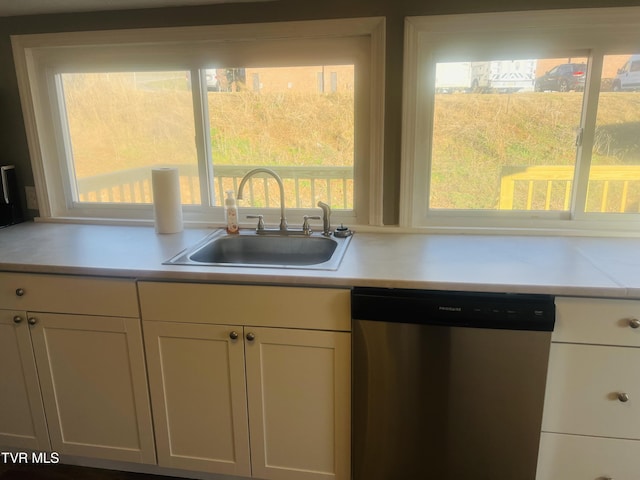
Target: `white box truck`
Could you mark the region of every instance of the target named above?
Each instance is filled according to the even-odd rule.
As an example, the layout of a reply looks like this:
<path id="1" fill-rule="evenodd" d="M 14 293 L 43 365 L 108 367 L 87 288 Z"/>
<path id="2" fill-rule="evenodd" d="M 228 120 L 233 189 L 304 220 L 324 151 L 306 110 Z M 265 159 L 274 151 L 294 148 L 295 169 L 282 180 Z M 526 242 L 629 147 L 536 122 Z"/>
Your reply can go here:
<path id="1" fill-rule="evenodd" d="M 452 93 L 457 92 L 472 93 L 508 93 L 534 91 L 537 60 L 533 59 L 508 60 L 477 62 L 445 62 L 436 64 L 436 93 Z"/>
<path id="2" fill-rule="evenodd" d="M 640 89 L 640 55 L 634 53 L 629 59 L 618 71 L 613 83 L 612 87 L 614 91 L 631 91 Z"/>

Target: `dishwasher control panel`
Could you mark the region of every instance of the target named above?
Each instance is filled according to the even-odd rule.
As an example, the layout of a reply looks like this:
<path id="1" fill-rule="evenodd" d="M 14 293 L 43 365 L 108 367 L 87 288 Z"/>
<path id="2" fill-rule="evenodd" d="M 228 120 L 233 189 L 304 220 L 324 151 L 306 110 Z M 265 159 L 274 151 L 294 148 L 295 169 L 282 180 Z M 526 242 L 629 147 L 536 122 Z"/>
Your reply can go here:
<path id="1" fill-rule="evenodd" d="M 352 319 L 476 328 L 487 328 L 540 331 L 553 331 L 555 320 L 555 308 L 554 297 L 550 295 L 496 293 L 446 291 L 431 290 L 356 287 L 352 291 Z"/>

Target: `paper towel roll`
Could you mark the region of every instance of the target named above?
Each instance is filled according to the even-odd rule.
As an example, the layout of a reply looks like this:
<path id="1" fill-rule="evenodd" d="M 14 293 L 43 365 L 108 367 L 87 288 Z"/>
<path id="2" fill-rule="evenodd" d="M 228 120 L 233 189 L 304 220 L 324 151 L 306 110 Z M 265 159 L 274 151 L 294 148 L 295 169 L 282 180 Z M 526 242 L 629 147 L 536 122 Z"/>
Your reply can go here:
<path id="1" fill-rule="evenodd" d="M 152 184 L 154 211 L 155 227 L 157 233 L 176 233 L 183 231 L 183 221 L 179 177 L 179 173 L 177 168 L 166 167 L 152 168 Z"/>

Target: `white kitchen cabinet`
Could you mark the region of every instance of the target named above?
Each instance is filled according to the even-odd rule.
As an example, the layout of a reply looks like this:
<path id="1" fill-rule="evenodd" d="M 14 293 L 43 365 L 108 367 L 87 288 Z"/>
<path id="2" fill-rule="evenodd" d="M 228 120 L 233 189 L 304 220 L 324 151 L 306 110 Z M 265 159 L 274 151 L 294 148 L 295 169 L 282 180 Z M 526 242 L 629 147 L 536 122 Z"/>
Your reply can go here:
<path id="1" fill-rule="evenodd" d="M 640 301 L 609 299 L 598 299 L 567 297 L 557 297 L 556 302 L 557 317 L 552 339 L 553 343 L 568 343 L 640 347 L 640 323 L 636 322 L 640 319 Z"/>
<path id="2" fill-rule="evenodd" d="M 549 433 L 542 432 L 539 456 L 544 460 L 539 463 L 537 475 L 537 479 L 572 480 L 636 480 L 638 476 L 638 460 L 640 456 L 640 441 L 576 435 Z"/>
<path id="3" fill-rule="evenodd" d="M 349 479 L 350 473 L 350 334 L 343 332 L 326 332 L 288 329 L 245 327 L 245 341 L 247 382 L 253 475 L 259 478 L 293 480 Z"/>
<path id="4" fill-rule="evenodd" d="M 348 290 L 303 288 L 138 282 L 145 338 L 153 409 L 160 465 L 216 473 L 235 474 L 275 480 L 350 479 L 350 315 Z"/>
<path id="5" fill-rule="evenodd" d="M 29 312 L 31 334 L 45 409 L 47 416 L 52 449 L 62 454 L 144 463 L 155 463 L 155 458 L 140 323 L 137 318 L 127 318 L 39 313 Z"/>
<path id="6" fill-rule="evenodd" d="M 640 363 L 640 348 L 623 348 L 608 346 L 554 343 L 551 347 L 550 364 L 554 367 L 549 370 L 547 385 L 549 390 L 546 400 L 542 427 L 543 431 L 631 439 L 640 439 L 640 378 L 637 373 Z"/>
<path id="7" fill-rule="evenodd" d="M 640 383 L 636 366 L 640 361 L 640 305 L 639 301 L 558 297 L 556 301 L 557 315 L 550 354 L 537 475 L 537 480 L 572 480 L 595 479 L 637 480 L 640 469 Z"/>
<path id="8" fill-rule="evenodd" d="M 142 463 L 156 463 L 142 339 L 134 281 L 46 275 L 8 274 L 0 272 L 0 302 L 23 308 L 16 313 L 24 321 L 12 323 L 21 348 L 22 365 L 35 358 L 39 391 L 46 416 L 51 449 L 61 454 Z M 29 373 L 24 376 L 27 383 L 32 383 L 33 376 Z M 16 388 L 7 383 L 6 388 Z M 35 385 L 28 385 L 35 392 Z"/>
<path id="9" fill-rule="evenodd" d="M 50 445 L 46 422 L 29 331 L 25 312 L 9 310 L 0 310 L 0 365 L 2 365 L 2 374 L 0 378 L 0 445 L 19 449 L 50 450 Z"/>
<path id="10" fill-rule="evenodd" d="M 156 441 L 159 466 L 246 476 L 251 475 L 245 375 L 244 346 L 241 326 L 229 326 L 145 321 L 144 329 L 151 396 L 154 413 Z"/>
<path id="11" fill-rule="evenodd" d="M 62 275 L 28 274 L 0 272 L 0 308 L 25 311 L 44 312 L 56 312 L 74 314 L 101 315 L 119 317 L 139 317 L 135 284 L 134 280 Z"/>
<path id="12" fill-rule="evenodd" d="M 260 286 L 159 282 L 147 282 L 139 281 L 138 286 L 142 316 L 143 320 L 181 321 L 191 323 L 224 324 L 244 324 L 256 326 L 316 330 L 351 331 L 350 304 L 350 289 L 273 286 Z"/>

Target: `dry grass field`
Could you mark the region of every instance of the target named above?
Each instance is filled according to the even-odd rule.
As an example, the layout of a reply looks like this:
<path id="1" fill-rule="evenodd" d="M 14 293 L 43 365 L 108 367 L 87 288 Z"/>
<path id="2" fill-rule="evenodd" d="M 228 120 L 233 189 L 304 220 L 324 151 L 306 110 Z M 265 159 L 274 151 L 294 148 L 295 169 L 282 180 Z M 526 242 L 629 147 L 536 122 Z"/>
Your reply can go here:
<path id="1" fill-rule="evenodd" d="M 583 94 L 575 92 L 545 92 L 541 93 L 491 94 L 470 94 L 438 95 L 436 101 L 432 174 L 433 181 L 432 204 L 435 208 L 484 209 L 496 209 L 498 203 L 501 171 L 504 166 L 531 166 L 574 165 L 576 156 L 576 136 L 580 121 Z M 593 161 L 594 165 L 640 165 L 640 93 L 603 92 L 600 99 Z M 636 185 L 636 196 L 640 196 L 640 185 Z M 561 196 L 556 208 L 562 209 Z"/>
<path id="2" fill-rule="evenodd" d="M 162 164 L 196 164 L 195 132 L 192 101 L 185 78 L 178 73 L 176 79 L 165 81 L 167 89 L 156 82 L 152 88 L 141 88 L 129 74 L 109 74 L 112 78 L 105 79 L 104 74 L 67 76 L 65 83 L 66 106 L 77 178 L 81 178 L 124 169 Z M 272 88 L 257 92 L 247 89 L 235 92 L 208 92 L 208 103 L 213 164 L 236 165 L 305 165 L 345 166 L 353 164 L 354 136 L 353 91 L 345 88 L 334 93 L 320 94 L 308 89 L 285 91 Z"/>
<path id="3" fill-rule="evenodd" d="M 212 159 L 214 167 L 220 166 L 323 167 L 352 167 L 354 159 L 354 117 L 353 66 L 326 67 L 327 93 L 318 93 L 318 67 L 295 69 L 247 69 L 248 78 L 256 81 L 258 92 L 246 86 L 230 91 L 212 91 L 208 93 L 208 108 Z M 75 175 L 80 180 L 121 171 L 161 165 L 191 166 L 191 172 L 197 172 L 197 158 L 193 106 L 186 73 L 160 74 L 85 74 L 64 76 L 66 108 L 72 146 Z M 335 180 L 312 182 L 302 179 L 293 187 L 292 180 L 285 180 L 287 187 L 291 186 L 286 205 L 313 206 L 319 198 L 340 209 L 353 203 L 353 180 L 342 181 L 338 175 Z M 130 194 L 116 192 L 112 195 L 92 193 L 81 201 L 151 202 L 149 189 L 147 185 L 134 201 Z M 200 203 L 199 183 L 183 176 L 182 183 L 183 204 Z M 215 191 L 217 201 L 224 197 L 224 190 L 233 188 L 233 179 L 225 177 L 223 187 L 216 182 Z M 265 205 L 264 189 L 257 181 L 254 206 Z M 276 185 L 269 184 L 271 206 L 278 202 Z"/>
<path id="4" fill-rule="evenodd" d="M 576 152 L 575 141 L 582 104 L 582 94 L 575 92 L 545 92 L 541 93 L 437 95 L 434 126 L 432 207 L 458 209 L 496 209 L 498 203 L 501 172 L 504 166 L 574 165 Z M 184 73 L 177 73 L 174 78 L 140 82 L 129 75 L 112 74 L 106 81 L 103 74 L 65 76 L 66 108 L 73 148 L 75 175 L 81 178 L 133 168 L 160 165 L 197 165 L 192 100 Z M 313 76 L 305 79 L 306 89 L 291 89 L 292 83 L 279 78 L 280 88 L 266 88 L 256 92 L 247 87 L 231 92 L 208 92 L 208 104 L 213 165 L 349 166 L 353 164 L 354 150 L 353 91 L 346 82 L 334 93 L 319 94 L 313 89 Z M 601 165 L 640 165 L 640 93 L 601 92 L 593 163 Z M 639 184 L 631 193 L 640 202 Z M 268 76 L 263 74 L 259 79 L 270 85 Z M 553 208 L 562 208 L 558 199 Z"/>

